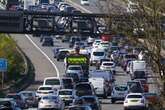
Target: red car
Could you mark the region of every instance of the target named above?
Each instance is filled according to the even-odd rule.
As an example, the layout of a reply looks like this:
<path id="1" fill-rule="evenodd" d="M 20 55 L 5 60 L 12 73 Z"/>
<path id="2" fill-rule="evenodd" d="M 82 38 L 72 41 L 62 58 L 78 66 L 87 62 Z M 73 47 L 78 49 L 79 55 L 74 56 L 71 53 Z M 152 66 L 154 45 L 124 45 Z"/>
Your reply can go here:
<path id="1" fill-rule="evenodd" d="M 105 34 L 101 36 L 102 41 L 110 41 L 112 38 L 112 36 L 108 34 Z"/>

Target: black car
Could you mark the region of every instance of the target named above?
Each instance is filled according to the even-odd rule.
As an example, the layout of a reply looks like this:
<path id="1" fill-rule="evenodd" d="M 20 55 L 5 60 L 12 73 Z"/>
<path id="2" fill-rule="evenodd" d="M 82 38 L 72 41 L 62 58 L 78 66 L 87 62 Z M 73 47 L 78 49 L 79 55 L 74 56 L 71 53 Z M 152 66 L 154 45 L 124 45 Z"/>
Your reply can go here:
<path id="1" fill-rule="evenodd" d="M 44 37 L 46 38 L 43 38 L 42 46 L 54 46 L 54 43 L 53 38 L 49 37 Z"/>
<path id="2" fill-rule="evenodd" d="M 127 85 L 129 89 L 129 93 L 144 93 L 144 90 L 142 85 L 140 81 L 129 81 L 128 80 Z"/>
<path id="3" fill-rule="evenodd" d="M 69 53 L 69 51 L 65 49 L 60 49 L 57 55 L 57 61 L 64 60 L 65 58 Z"/>
<path id="4" fill-rule="evenodd" d="M 62 47 L 58 47 L 53 49 L 54 58 L 56 58 L 58 54 L 60 49 L 65 49 Z"/>
<path id="5" fill-rule="evenodd" d="M 62 77 L 62 81 L 64 86 L 64 89 L 73 89 L 73 87 L 74 83 L 72 78 L 66 77 Z"/>
<path id="6" fill-rule="evenodd" d="M 74 83 L 78 83 L 80 79 L 79 78 L 78 73 L 66 73 L 65 77 L 69 77 L 73 79 Z"/>

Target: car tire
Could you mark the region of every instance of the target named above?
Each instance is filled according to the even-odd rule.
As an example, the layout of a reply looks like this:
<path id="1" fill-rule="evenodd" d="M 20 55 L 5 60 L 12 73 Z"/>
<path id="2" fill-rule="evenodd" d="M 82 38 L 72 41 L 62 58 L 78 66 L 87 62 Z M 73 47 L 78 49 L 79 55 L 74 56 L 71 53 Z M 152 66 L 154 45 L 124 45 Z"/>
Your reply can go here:
<path id="1" fill-rule="evenodd" d="M 114 104 L 116 100 L 112 98 L 111 101 L 112 104 Z"/>

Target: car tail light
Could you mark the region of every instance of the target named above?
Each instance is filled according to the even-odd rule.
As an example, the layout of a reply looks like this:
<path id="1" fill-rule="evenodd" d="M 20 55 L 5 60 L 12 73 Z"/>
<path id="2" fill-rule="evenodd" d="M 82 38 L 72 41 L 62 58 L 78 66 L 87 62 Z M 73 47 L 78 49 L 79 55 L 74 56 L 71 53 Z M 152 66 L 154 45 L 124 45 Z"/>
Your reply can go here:
<path id="1" fill-rule="evenodd" d="M 128 100 L 125 100 L 124 103 L 128 103 Z"/>

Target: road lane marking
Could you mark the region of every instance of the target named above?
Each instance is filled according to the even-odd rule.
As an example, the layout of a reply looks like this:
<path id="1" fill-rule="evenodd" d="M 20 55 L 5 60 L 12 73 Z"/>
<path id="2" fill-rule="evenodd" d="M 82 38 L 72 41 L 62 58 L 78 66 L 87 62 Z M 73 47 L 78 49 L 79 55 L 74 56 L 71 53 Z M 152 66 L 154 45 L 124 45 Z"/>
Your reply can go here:
<path id="1" fill-rule="evenodd" d="M 46 55 L 47 54 L 43 52 L 41 48 L 36 45 L 38 44 L 34 44 L 36 43 L 31 39 L 29 35 L 25 34 L 25 35 L 32 44 L 45 56 L 49 61 L 52 65 L 56 71 L 57 73 L 57 77 L 60 77 L 59 72 L 60 74 L 59 70 L 55 64 L 49 57 L 50 56 Z"/>

